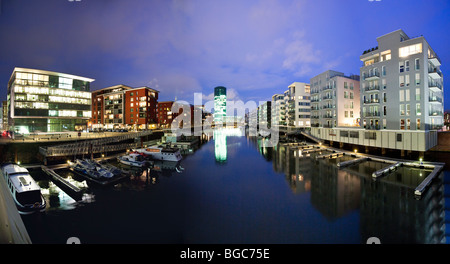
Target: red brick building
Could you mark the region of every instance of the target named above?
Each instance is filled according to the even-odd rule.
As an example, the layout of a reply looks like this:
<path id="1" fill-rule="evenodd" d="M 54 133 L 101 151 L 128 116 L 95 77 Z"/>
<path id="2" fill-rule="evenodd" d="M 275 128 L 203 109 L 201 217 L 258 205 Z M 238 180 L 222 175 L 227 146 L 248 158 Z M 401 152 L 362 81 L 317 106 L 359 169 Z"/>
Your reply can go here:
<path id="1" fill-rule="evenodd" d="M 93 129 L 120 129 L 125 128 L 131 130 L 141 130 L 157 128 L 157 119 L 156 110 L 159 91 L 145 86 L 134 88 L 124 85 L 118 85 L 105 88 L 92 92 L 92 116 L 91 121 Z"/>
<path id="2" fill-rule="evenodd" d="M 182 107 L 178 113 L 173 113 L 172 111 L 172 107 L 174 103 L 174 101 L 165 101 L 163 102 L 158 102 L 157 110 L 157 114 L 158 122 L 160 128 L 171 128 L 171 125 L 174 119 L 178 116 L 183 113 Z M 194 106 L 190 104 L 190 122 L 191 123 L 185 124 L 190 126 L 190 125 L 194 123 Z"/>

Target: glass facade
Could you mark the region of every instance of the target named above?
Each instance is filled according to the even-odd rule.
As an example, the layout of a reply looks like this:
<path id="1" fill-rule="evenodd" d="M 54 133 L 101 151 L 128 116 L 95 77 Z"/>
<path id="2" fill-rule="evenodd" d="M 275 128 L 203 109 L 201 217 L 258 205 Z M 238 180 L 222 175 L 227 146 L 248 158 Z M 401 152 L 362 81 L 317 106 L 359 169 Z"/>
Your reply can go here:
<path id="1" fill-rule="evenodd" d="M 225 122 L 224 120 L 226 116 L 226 88 L 222 86 L 219 86 L 214 88 L 214 122 L 218 123 L 219 122 Z"/>
<path id="2" fill-rule="evenodd" d="M 91 101 L 90 82 L 95 81 L 91 79 L 60 73 L 29 69 L 19 68 L 15 68 L 8 85 L 8 100 L 10 123 L 11 130 L 26 134 L 34 132 L 57 132 L 82 130 L 86 129 L 87 123 L 91 117 Z"/>

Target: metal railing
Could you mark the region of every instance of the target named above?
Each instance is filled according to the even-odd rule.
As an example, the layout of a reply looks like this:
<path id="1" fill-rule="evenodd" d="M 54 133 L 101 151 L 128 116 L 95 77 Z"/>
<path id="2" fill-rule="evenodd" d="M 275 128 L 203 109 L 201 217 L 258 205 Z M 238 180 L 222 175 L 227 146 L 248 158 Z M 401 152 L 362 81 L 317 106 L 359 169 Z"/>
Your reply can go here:
<path id="1" fill-rule="evenodd" d="M 144 132 L 131 133 L 127 133 L 127 135 L 116 136 L 104 138 L 93 140 L 86 140 L 74 143 L 65 144 L 54 146 L 44 147 L 40 147 L 39 151 L 42 155 L 46 157 L 53 156 L 69 156 L 74 155 L 89 154 L 91 150 L 93 153 L 97 153 L 124 150 L 124 149 L 137 147 L 137 143 L 133 143 L 111 144 L 116 143 L 133 138 L 145 136 L 152 134 L 152 131 L 142 131 Z"/>

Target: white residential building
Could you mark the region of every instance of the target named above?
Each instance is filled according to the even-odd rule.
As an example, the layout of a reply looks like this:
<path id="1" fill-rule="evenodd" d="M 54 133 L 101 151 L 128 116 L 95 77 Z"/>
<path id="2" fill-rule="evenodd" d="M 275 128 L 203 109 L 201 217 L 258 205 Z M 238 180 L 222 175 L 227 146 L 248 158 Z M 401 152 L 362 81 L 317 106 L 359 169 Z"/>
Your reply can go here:
<path id="1" fill-rule="evenodd" d="M 358 75 L 345 76 L 344 73 L 329 70 L 310 79 L 311 87 L 311 120 L 312 126 L 319 127 L 336 127 L 359 126 L 360 110 L 360 83 Z"/>
<path id="2" fill-rule="evenodd" d="M 357 129 L 345 128 L 311 128 L 311 134 L 325 140 L 381 148 L 424 152 L 437 145 L 437 130 L 443 126 L 443 76 L 440 69 L 441 61 L 429 44 L 423 36 L 411 38 L 402 30 L 397 30 L 377 38 L 378 46 L 364 51 L 360 58 L 363 64 L 360 69 L 361 113 L 361 128 Z"/>
<path id="3" fill-rule="evenodd" d="M 378 46 L 363 53 L 359 58 L 363 63 L 361 68 L 362 110 L 362 128 L 371 129 L 414 130 L 433 130 L 440 129 L 443 125 L 443 78 L 440 69 L 441 61 L 423 36 L 409 38 L 401 29 L 377 38 Z"/>

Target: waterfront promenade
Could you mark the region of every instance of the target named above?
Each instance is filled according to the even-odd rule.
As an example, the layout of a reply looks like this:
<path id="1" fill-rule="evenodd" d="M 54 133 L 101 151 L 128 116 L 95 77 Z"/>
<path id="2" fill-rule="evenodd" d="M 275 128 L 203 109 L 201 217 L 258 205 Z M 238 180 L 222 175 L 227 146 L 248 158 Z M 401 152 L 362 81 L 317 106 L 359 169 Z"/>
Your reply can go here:
<path id="1" fill-rule="evenodd" d="M 99 139 L 109 137 L 121 136 L 137 132 L 131 131 L 129 132 L 81 132 L 79 135 L 78 132 L 73 132 L 51 133 L 30 134 L 28 135 L 15 137 L 14 139 L 8 138 L 0 137 L 0 144 L 19 143 L 27 143 L 50 142 L 57 142 L 62 141 L 60 142 L 73 141 L 84 140 Z M 150 130 L 154 133 L 158 132 L 162 132 L 162 130 Z"/>

